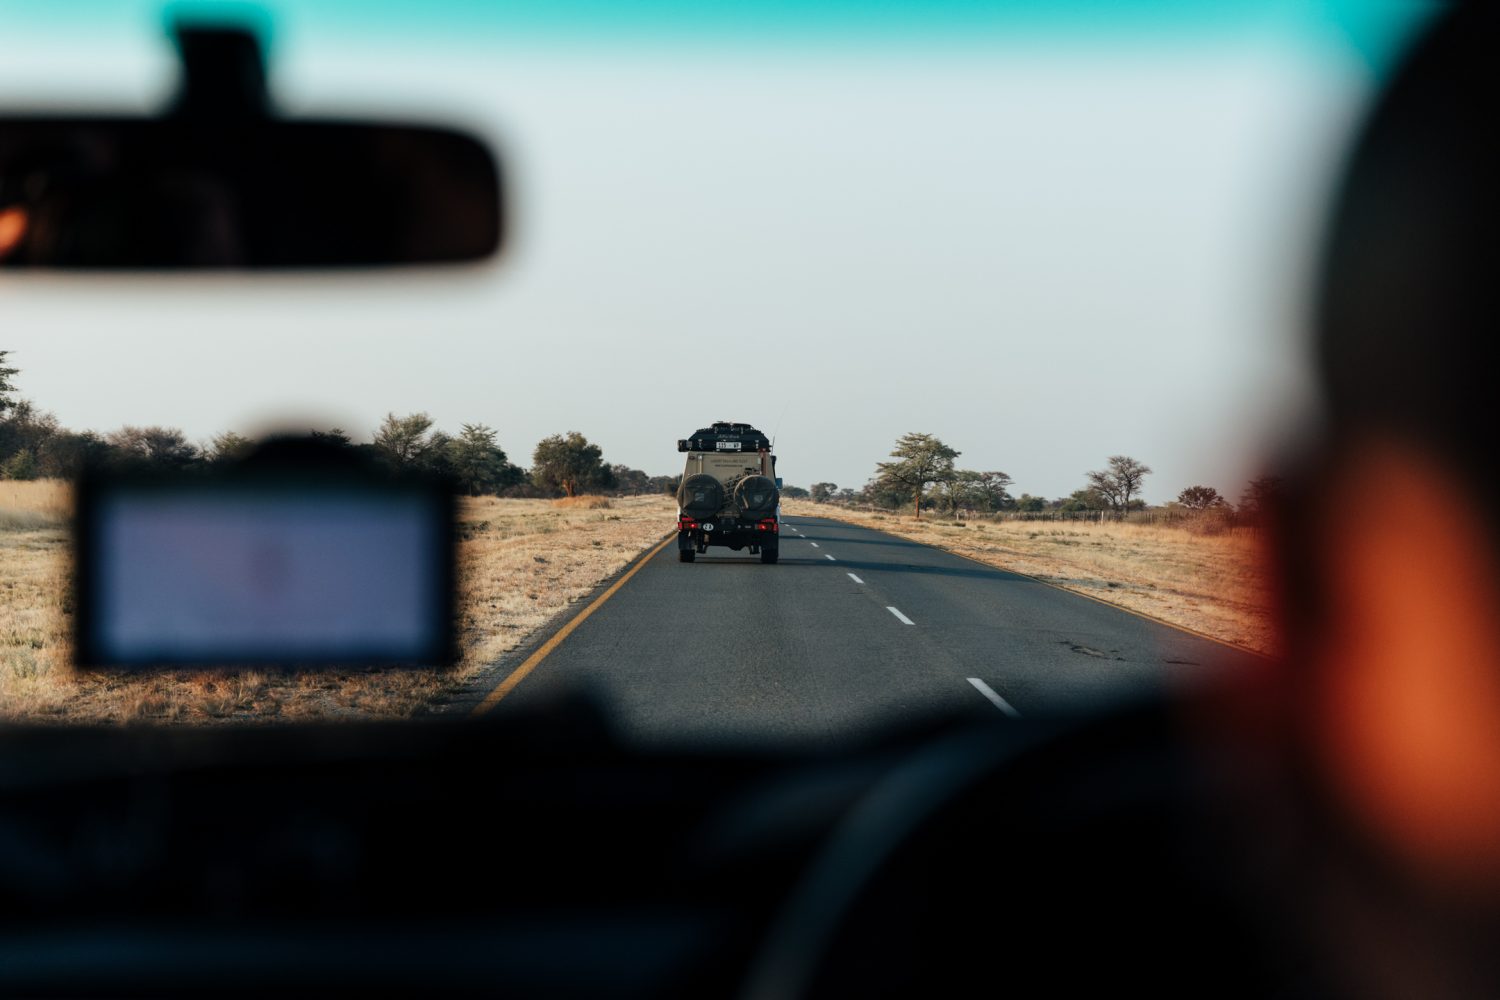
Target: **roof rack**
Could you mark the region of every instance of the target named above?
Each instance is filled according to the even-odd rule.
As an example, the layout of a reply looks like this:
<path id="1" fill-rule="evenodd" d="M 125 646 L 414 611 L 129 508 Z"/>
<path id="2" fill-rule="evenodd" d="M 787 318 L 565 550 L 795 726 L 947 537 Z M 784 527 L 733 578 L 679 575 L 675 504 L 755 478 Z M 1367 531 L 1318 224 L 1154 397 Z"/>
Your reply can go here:
<path id="1" fill-rule="evenodd" d="M 725 421 L 716 421 L 710 427 L 697 430 L 690 438 L 678 440 L 678 452 L 699 451 L 727 451 L 732 452 L 770 450 L 771 442 L 764 434 L 748 423 Z"/>

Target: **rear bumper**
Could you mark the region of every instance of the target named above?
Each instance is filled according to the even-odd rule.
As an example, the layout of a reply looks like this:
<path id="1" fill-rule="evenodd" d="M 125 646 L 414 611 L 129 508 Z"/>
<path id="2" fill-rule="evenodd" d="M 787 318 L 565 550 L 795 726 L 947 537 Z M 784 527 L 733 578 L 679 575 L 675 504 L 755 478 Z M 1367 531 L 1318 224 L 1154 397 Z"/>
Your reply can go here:
<path id="1" fill-rule="evenodd" d="M 774 517 L 751 521 L 720 517 L 701 520 L 681 518 L 678 525 L 678 548 L 710 546 L 725 546 L 735 548 L 754 546 L 765 548 L 775 547 L 779 540 L 779 520 Z"/>

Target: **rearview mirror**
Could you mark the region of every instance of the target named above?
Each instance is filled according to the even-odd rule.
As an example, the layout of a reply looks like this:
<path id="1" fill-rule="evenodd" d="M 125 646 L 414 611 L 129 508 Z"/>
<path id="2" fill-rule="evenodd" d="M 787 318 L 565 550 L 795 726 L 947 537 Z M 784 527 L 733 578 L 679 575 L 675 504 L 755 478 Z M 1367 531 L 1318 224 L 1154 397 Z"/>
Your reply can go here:
<path id="1" fill-rule="evenodd" d="M 58 268 L 325 268 L 475 261 L 493 255 L 501 245 L 504 219 L 499 170 L 488 149 L 476 139 L 452 130 L 415 124 L 282 119 L 270 114 L 258 41 L 248 31 L 178 28 L 185 83 L 174 105 L 155 118 L 0 116 L 0 266 Z"/>

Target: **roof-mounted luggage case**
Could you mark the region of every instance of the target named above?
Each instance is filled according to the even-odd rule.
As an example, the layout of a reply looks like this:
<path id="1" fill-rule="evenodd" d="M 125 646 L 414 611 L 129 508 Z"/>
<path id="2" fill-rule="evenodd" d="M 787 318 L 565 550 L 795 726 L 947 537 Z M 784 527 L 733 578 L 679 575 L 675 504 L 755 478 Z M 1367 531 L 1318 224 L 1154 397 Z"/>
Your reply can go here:
<path id="1" fill-rule="evenodd" d="M 678 452 L 700 451 L 705 452 L 721 451 L 738 452 L 742 451 L 753 452 L 770 449 L 772 443 L 763 433 L 747 423 L 715 422 L 711 427 L 697 430 L 689 439 L 678 439 Z"/>

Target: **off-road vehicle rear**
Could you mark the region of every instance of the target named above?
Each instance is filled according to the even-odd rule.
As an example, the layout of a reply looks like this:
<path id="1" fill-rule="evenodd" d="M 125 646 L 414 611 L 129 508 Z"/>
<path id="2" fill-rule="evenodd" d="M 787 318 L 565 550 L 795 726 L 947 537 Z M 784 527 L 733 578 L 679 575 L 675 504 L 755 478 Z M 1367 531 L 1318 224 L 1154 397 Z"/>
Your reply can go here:
<path id="1" fill-rule="evenodd" d="M 678 548 L 680 561 L 691 562 L 712 544 L 759 555 L 762 563 L 776 563 L 779 555 L 779 491 L 770 439 L 747 423 L 718 422 L 678 442 L 678 451 L 688 453 L 679 493 Z"/>

